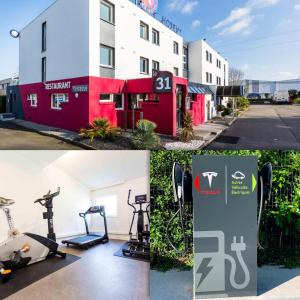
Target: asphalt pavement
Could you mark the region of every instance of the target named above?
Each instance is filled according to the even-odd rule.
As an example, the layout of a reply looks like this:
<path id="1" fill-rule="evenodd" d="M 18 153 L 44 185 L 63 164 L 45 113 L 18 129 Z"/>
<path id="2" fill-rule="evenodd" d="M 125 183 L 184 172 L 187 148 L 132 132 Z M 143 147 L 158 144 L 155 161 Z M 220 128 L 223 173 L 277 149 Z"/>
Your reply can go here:
<path id="1" fill-rule="evenodd" d="M 258 104 L 256 105 L 251 105 L 248 111 L 243 114 L 242 117 L 238 118 L 235 123 L 220 135 L 216 140 L 206 147 L 207 150 L 269 150 L 300 150 L 300 105 L 288 105 Z"/>
<path id="2" fill-rule="evenodd" d="M 0 150 L 82 150 L 81 148 L 76 146 L 72 144 L 67 143 L 58 139 L 42 135 L 11 123 L 7 122 L 0 122 Z"/>

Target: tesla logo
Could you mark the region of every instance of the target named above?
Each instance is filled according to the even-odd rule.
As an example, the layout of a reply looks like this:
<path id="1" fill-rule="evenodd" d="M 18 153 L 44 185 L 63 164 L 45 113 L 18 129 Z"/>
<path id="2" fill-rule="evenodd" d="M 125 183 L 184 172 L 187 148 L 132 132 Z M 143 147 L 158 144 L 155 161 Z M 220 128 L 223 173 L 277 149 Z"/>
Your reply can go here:
<path id="1" fill-rule="evenodd" d="M 202 173 L 202 175 L 203 177 L 208 179 L 209 186 L 211 189 L 212 183 L 213 178 L 218 176 L 218 173 L 214 172 L 204 172 L 206 173 Z"/>

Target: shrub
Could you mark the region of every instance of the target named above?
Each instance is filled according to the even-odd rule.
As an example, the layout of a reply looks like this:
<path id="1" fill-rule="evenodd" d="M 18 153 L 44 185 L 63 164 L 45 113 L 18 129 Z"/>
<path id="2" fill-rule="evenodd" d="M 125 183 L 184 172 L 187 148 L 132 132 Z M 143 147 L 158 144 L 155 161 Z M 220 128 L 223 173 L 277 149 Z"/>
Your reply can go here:
<path id="1" fill-rule="evenodd" d="M 295 104 L 300 104 L 300 98 L 296 98 L 294 101 Z"/>
<path id="2" fill-rule="evenodd" d="M 238 97 L 236 101 L 237 107 L 238 109 L 243 110 L 247 109 L 249 107 L 250 103 L 248 99 L 242 97 Z"/>
<path id="3" fill-rule="evenodd" d="M 194 139 L 193 119 L 192 114 L 188 112 L 188 113 L 185 114 L 184 119 L 184 126 L 180 135 L 180 137 L 181 141 L 185 142 L 189 142 L 193 139 Z"/>
<path id="4" fill-rule="evenodd" d="M 220 105 L 217 106 L 217 112 L 223 112 L 225 110 L 225 106 L 220 104 Z"/>
<path id="5" fill-rule="evenodd" d="M 226 109 L 222 112 L 222 116 L 224 117 L 231 114 L 233 111 L 231 108 L 224 108 Z"/>
<path id="6" fill-rule="evenodd" d="M 145 149 L 152 150 L 159 148 L 160 143 L 160 139 L 159 138 L 155 132 L 155 128 L 156 130 L 157 126 L 155 123 L 148 120 L 139 120 L 137 124 L 137 128 L 134 134 L 133 139 L 133 144 L 136 149 L 141 150 Z"/>
<path id="7" fill-rule="evenodd" d="M 91 122 L 87 128 L 82 128 L 80 131 L 80 136 L 84 137 L 85 138 L 89 138 L 91 142 L 93 142 L 95 138 L 104 139 L 114 139 L 118 134 L 120 130 L 119 128 L 112 126 L 108 120 L 103 118 L 101 119 L 95 119 L 92 123 Z"/>

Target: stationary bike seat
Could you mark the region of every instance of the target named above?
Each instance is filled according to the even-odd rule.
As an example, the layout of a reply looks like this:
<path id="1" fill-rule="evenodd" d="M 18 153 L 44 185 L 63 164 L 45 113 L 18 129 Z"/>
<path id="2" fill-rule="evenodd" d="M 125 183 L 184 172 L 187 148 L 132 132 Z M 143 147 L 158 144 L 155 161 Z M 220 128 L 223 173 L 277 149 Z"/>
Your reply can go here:
<path id="1" fill-rule="evenodd" d="M 0 207 L 9 206 L 14 204 L 15 202 L 15 201 L 11 199 L 7 199 L 2 197 L 0 197 Z"/>

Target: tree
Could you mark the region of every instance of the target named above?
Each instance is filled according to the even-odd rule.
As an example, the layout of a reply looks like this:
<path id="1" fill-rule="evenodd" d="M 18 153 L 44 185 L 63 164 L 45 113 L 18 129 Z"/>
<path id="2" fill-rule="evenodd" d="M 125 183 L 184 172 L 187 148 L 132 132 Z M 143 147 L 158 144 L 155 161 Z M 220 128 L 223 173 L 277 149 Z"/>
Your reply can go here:
<path id="1" fill-rule="evenodd" d="M 236 68 L 231 67 L 229 70 L 229 85 L 242 85 L 242 81 L 243 81 L 245 77 L 245 73 L 241 70 Z"/>

